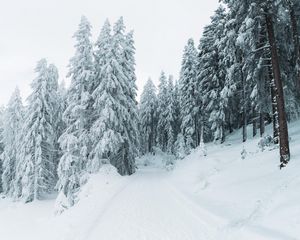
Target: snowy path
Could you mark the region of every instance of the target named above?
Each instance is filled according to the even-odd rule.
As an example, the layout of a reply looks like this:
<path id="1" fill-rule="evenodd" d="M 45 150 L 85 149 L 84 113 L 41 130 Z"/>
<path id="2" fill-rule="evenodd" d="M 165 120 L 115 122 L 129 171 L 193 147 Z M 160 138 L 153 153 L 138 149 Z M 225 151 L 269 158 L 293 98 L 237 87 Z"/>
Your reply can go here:
<path id="1" fill-rule="evenodd" d="M 100 211 L 97 219 L 86 229 L 85 233 L 78 236 L 77 240 L 98 240 L 99 238 L 107 240 L 136 240 L 177 240 L 207 240 L 212 238 L 207 234 L 212 232 L 211 226 L 203 222 L 203 218 L 199 216 L 201 209 L 196 205 L 189 203 L 168 183 L 165 171 L 151 170 L 144 169 L 135 174 L 129 184 L 114 196 L 104 210 Z"/>

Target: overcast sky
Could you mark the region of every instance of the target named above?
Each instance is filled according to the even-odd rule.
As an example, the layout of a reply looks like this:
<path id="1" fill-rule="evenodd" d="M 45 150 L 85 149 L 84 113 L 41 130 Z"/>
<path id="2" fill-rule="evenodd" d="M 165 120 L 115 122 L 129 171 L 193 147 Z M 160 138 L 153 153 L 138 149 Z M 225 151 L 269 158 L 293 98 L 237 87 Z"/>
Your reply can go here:
<path id="1" fill-rule="evenodd" d="M 162 69 L 168 74 L 172 74 L 177 78 L 179 73 L 183 48 L 190 36 L 195 39 L 197 46 L 204 26 L 210 22 L 210 17 L 218 5 L 218 0 L 25 0 L 0 0 L 0 103 L 5 105 L 16 86 L 20 88 L 23 98 L 27 97 L 30 92 L 30 83 L 34 77 L 34 69 L 37 61 L 42 58 L 46 58 L 50 63 L 54 63 L 59 68 L 60 78 L 66 80 L 67 65 L 74 52 L 72 35 L 76 31 L 81 15 L 85 15 L 90 21 L 93 27 L 93 40 L 97 37 L 106 17 L 112 22 L 116 21 L 119 16 L 123 16 L 128 30 L 133 29 L 135 33 L 138 86 L 140 91 L 149 76 L 156 82 Z"/>

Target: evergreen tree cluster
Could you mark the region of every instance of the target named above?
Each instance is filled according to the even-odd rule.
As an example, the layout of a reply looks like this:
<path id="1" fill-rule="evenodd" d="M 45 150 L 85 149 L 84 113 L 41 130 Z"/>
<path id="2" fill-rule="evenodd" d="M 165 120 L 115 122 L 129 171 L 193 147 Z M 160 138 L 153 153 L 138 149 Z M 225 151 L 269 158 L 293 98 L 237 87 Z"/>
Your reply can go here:
<path id="1" fill-rule="evenodd" d="M 5 196 L 16 200 L 20 199 L 27 202 L 45 198 L 49 194 L 55 191 L 59 192 L 57 202 L 60 207 L 57 211 L 63 211 L 76 203 L 78 192 L 87 179 L 89 173 L 97 172 L 102 164 L 109 163 L 115 166 L 121 175 L 128 175 L 135 172 L 135 159 L 139 152 L 139 118 L 136 99 L 135 52 L 133 32 L 127 32 L 122 17 L 115 23 L 112 30 L 108 19 L 104 25 L 95 44 L 91 39 L 91 26 L 86 17 L 82 16 L 78 29 L 74 35 L 75 42 L 75 54 L 70 60 L 68 76 L 71 80 L 70 86 L 66 90 L 63 83 L 58 85 L 58 69 L 52 64 L 48 64 L 45 58 L 39 61 L 35 70 L 36 78 L 31 82 L 32 94 L 28 97 L 26 106 L 23 106 L 19 90 L 16 89 L 7 106 L 0 114 L 1 191 Z"/>
<path id="2" fill-rule="evenodd" d="M 300 5 L 298 0 L 221 0 L 222 4 L 211 18 L 211 23 L 205 28 L 197 48 L 193 39 L 189 39 L 184 49 L 179 79 L 176 80 L 162 72 L 159 79 L 158 87 L 149 79 L 144 88 L 138 106 L 135 67 L 135 49 L 132 31 L 127 32 L 122 17 L 112 27 L 108 19 L 104 24 L 95 43 L 91 39 L 91 31 L 92 27 L 86 18 L 82 16 L 78 29 L 73 36 L 75 40 L 75 55 L 70 59 L 68 76 L 70 80 L 70 86 L 66 89 L 63 84 L 58 84 L 58 69 L 44 59 L 39 61 L 35 69 L 36 77 L 31 84 L 32 92 L 24 107 L 17 88 L 5 109 L 0 109 L 0 190 L 4 196 L 28 202 L 43 198 L 54 191 L 58 191 L 57 203 L 59 212 L 63 211 L 76 203 L 79 190 L 86 182 L 89 174 L 97 172 L 103 164 L 109 163 L 116 167 L 121 175 L 129 175 L 135 172 L 135 158 L 140 154 L 155 153 L 156 147 L 181 159 L 199 145 L 205 157 L 206 153 L 204 142 L 225 143 L 227 134 L 241 128 L 241 141 L 247 141 L 247 125 L 252 124 L 253 136 L 259 134 L 263 137 L 265 133 L 265 124 L 273 124 L 273 142 L 280 145 L 280 167 L 285 167 L 290 158 L 287 122 L 298 118 L 300 113 Z"/>
<path id="3" fill-rule="evenodd" d="M 143 154 L 150 153 L 154 153 L 156 147 L 170 154 L 176 154 L 176 149 L 175 144 L 179 129 L 179 117 L 178 92 L 177 87 L 178 89 L 177 81 L 175 84 L 171 74 L 168 78 L 165 73 L 162 71 L 159 80 L 158 93 L 154 84 L 151 79 L 148 80 L 141 95 L 139 107 L 140 118 L 141 144 L 141 151 Z"/>
<path id="4" fill-rule="evenodd" d="M 300 57 L 299 33 L 300 25 L 300 5 L 298 0 L 282 0 L 270 1 L 254 0 L 248 1 L 224 0 L 211 19 L 211 23 L 205 28 L 197 49 L 193 40 L 189 39 L 184 50 L 179 80 L 173 88 L 167 84 L 166 77 L 162 74 L 159 85 L 159 93 L 155 95 L 155 88 L 151 82 L 147 83 L 141 98 L 140 108 L 143 152 L 153 152 L 153 146 L 159 147 L 164 151 L 174 152 L 180 155 L 188 153 L 194 148 L 200 145 L 202 140 L 224 143 L 228 134 L 238 129 L 242 129 L 242 141 L 247 141 L 247 125 L 252 124 L 253 128 L 253 136 L 257 135 L 259 130 L 260 135 L 264 136 L 266 124 L 273 122 L 275 144 L 280 144 L 281 168 L 288 163 L 290 156 L 289 151 L 287 122 L 299 117 L 300 107 L 299 61 Z"/>

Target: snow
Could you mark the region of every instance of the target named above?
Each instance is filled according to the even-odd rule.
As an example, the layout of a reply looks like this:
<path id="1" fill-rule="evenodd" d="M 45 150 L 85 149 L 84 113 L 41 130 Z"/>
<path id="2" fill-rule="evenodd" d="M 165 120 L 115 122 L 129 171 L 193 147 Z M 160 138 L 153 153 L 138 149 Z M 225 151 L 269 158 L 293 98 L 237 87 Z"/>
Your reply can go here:
<path id="1" fill-rule="evenodd" d="M 300 150 L 297 143 L 300 141 L 300 131 L 299 122 L 294 122 L 290 128 L 292 137 L 291 142 L 292 160 L 286 169 L 279 170 L 279 162 L 278 149 L 267 148 L 264 152 L 260 151 L 258 146 L 259 138 L 251 139 L 244 145 L 247 155 L 245 159 L 242 159 L 241 152 L 244 144 L 240 144 L 240 132 L 237 132 L 227 140 L 226 146 L 210 144 L 207 148 L 208 152 L 206 158 L 200 158 L 200 152 L 197 150 L 185 159 L 185 161 L 180 162 L 173 174 L 173 181 L 177 187 L 181 191 L 200 206 L 224 221 L 216 228 L 217 235 L 216 239 L 290 239 L 299 239 L 300 233 L 300 203 L 299 205 L 300 194 L 298 187 L 300 183 L 300 176 L 299 172 L 300 162 Z"/>
<path id="2" fill-rule="evenodd" d="M 121 177 L 111 165 L 104 165 L 97 174 L 93 174 L 86 185 L 82 189 L 80 195 L 80 201 L 72 208 L 60 215 L 54 215 L 55 199 L 51 199 L 25 204 L 13 202 L 7 199 L 0 199 L 0 233 L 1 239 L 10 240 L 94 240 L 98 239 L 111 240 L 197 240 L 205 239 L 212 240 L 291 240 L 299 239 L 300 233 L 300 193 L 299 189 L 300 179 L 300 150 L 299 146 L 300 136 L 300 121 L 290 124 L 292 160 L 285 169 L 279 170 L 278 149 L 271 146 L 266 148 L 262 153 L 258 145 L 260 137 L 248 139 L 245 144 L 241 144 L 241 132 L 236 132 L 228 138 L 224 145 L 214 144 L 207 144 L 207 157 L 203 156 L 201 149 L 197 149 L 184 159 L 178 161 L 173 171 L 167 171 L 163 166 L 167 161 L 168 155 L 158 154 L 153 157 L 149 155 L 140 159 L 139 170 L 133 175 L 129 177 Z M 243 160 L 241 154 L 244 147 L 247 154 Z"/>

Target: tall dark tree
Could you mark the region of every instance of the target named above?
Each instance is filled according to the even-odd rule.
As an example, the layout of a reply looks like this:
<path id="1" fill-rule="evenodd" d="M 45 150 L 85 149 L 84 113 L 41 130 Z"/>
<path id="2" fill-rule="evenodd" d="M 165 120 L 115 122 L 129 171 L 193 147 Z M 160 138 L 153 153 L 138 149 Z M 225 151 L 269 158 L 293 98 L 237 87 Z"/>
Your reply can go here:
<path id="1" fill-rule="evenodd" d="M 268 34 L 271 52 L 271 57 L 273 73 L 277 92 L 276 93 L 278 115 L 279 127 L 279 132 L 280 154 L 280 169 L 286 166 L 290 159 L 289 139 L 288 132 L 287 122 L 285 108 L 283 88 L 283 83 L 282 83 L 280 67 L 279 59 L 277 49 L 276 39 L 274 30 L 272 2 L 268 1 L 268 4 L 265 9 L 265 15 Z"/>

